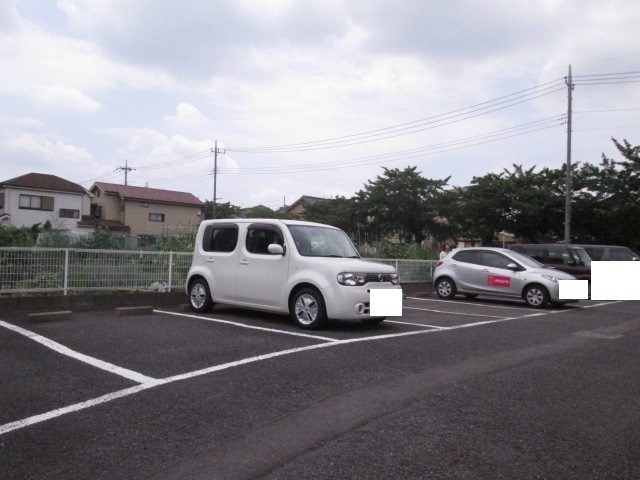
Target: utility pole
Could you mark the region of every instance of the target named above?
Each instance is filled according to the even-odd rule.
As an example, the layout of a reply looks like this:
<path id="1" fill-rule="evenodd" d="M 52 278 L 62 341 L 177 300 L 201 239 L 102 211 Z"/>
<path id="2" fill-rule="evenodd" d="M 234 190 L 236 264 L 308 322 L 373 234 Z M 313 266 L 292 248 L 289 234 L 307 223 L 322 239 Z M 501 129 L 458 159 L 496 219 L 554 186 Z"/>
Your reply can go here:
<path id="1" fill-rule="evenodd" d="M 218 149 L 216 140 L 214 144 L 214 149 L 211 150 L 214 154 L 214 171 L 213 169 L 214 177 L 213 197 L 212 212 L 212 218 L 216 219 L 217 194 L 217 175 L 218 171 L 217 166 L 217 159 L 218 153 L 224 154 L 226 152 Z"/>
<path id="2" fill-rule="evenodd" d="M 125 165 L 124 167 L 122 166 L 116 168 L 116 170 L 123 170 L 125 173 L 125 187 L 128 183 L 128 172 L 136 169 L 128 166 L 128 160 L 125 160 Z"/>
<path id="3" fill-rule="evenodd" d="M 572 92 L 574 88 L 572 77 L 571 65 L 569 65 L 568 77 L 565 77 L 565 82 L 568 88 L 568 100 L 567 123 L 567 142 L 566 165 L 565 190 L 565 229 L 564 238 L 565 244 L 570 244 L 571 203 L 572 192 L 571 169 L 571 146 L 572 124 Z"/>

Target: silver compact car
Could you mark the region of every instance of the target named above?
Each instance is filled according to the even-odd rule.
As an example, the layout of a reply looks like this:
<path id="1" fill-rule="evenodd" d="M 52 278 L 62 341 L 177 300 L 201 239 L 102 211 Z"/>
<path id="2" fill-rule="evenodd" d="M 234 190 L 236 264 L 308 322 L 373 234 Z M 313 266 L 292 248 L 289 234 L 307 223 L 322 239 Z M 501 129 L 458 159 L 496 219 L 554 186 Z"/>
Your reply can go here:
<path id="1" fill-rule="evenodd" d="M 559 280 L 576 280 L 573 275 L 548 267 L 527 256 L 504 248 L 476 247 L 454 249 L 443 259 L 439 261 L 434 272 L 434 284 L 437 295 L 444 299 L 453 299 L 456 294 L 462 294 L 470 299 L 480 295 L 496 295 L 523 298 L 528 305 L 535 308 L 541 308 L 550 303 L 557 305 L 565 304 L 566 300 L 559 300 Z"/>

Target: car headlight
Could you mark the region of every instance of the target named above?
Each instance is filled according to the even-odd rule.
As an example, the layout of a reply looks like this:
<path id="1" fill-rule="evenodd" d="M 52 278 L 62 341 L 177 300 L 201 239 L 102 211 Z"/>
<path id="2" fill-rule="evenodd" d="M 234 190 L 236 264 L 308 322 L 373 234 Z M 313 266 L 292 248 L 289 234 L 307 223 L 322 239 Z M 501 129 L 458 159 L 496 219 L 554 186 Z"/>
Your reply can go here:
<path id="1" fill-rule="evenodd" d="M 543 274 L 542 277 L 551 281 L 555 283 L 559 282 L 558 281 L 558 279 L 552 276 L 546 275 Z"/>
<path id="2" fill-rule="evenodd" d="M 365 274 L 361 273 L 341 273 L 337 275 L 337 280 L 339 284 L 347 286 L 360 286 L 366 284 L 366 278 Z"/>

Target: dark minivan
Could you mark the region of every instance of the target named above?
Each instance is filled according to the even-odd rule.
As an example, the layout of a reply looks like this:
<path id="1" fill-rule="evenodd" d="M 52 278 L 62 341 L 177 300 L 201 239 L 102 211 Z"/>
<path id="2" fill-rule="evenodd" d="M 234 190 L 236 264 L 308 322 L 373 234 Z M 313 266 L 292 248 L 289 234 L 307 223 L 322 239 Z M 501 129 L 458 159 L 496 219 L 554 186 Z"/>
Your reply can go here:
<path id="1" fill-rule="evenodd" d="M 591 258 L 584 248 L 575 245 L 557 244 L 516 244 L 508 246 L 510 249 L 528 256 L 547 266 L 572 274 L 579 280 L 590 280 L 591 276 Z"/>

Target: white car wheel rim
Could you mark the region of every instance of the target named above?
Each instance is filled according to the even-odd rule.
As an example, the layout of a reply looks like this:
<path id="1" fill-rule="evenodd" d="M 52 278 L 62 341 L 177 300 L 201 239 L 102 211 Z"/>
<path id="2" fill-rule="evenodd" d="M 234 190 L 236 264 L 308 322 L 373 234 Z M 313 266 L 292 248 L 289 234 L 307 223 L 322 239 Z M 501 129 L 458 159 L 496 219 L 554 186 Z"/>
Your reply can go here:
<path id="1" fill-rule="evenodd" d="M 297 298 L 295 305 L 295 314 L 299 322 L 305 325 L 310 325 L 315 321 L 318 315 L 318 305 L 315 298 L 311 295 L 305 294 Z"/>

